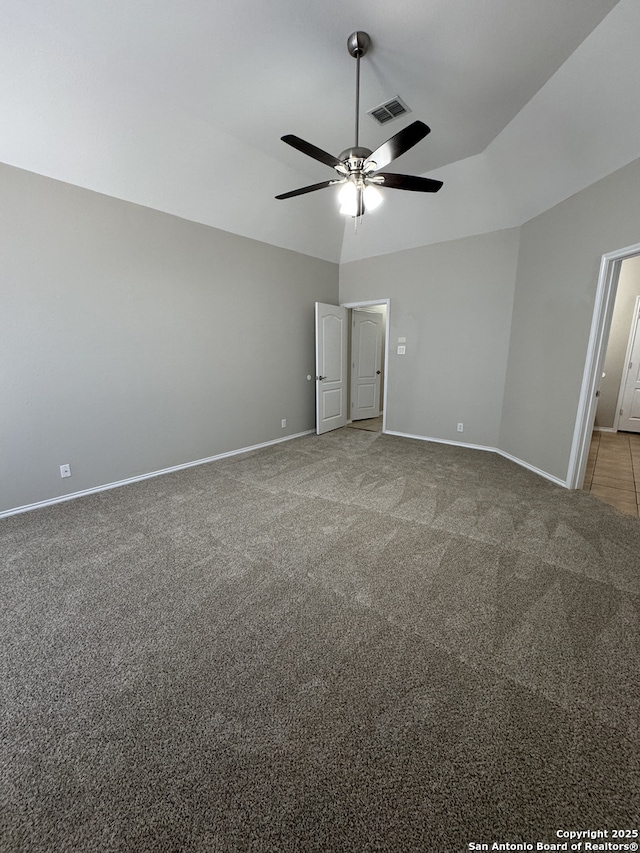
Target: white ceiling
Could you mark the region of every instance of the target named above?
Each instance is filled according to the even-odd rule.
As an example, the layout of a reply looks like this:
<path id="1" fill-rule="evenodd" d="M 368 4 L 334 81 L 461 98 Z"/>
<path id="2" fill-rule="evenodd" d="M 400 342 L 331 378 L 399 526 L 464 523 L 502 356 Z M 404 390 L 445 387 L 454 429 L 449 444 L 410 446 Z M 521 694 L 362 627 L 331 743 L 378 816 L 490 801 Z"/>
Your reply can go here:
<path id="1" fill-rule="evenodd" d="M 640 154 L 639 133 L 612 154 L 600 150 L 598 109 L 615 109 L 640 114 L 637 91 L 640 20 L 637 0 L 398 0 L 392 5 L 381 0 L 237 0 L 234 4 L 205 0 L 112 0 L 102 4 L 68 0 L 0 0 L 0 161 L 241 234 L 336 261 L 432 242 L 433 235 L 398 224 L 407 210 L 414 225 L 422 214 L 437 221 L 440 201 L 455 230 L 456 202 L 469 208 L 464 189 L 483 191 L 500 227 L 516 224 Z M 397 172 L 446 175 L 445 188 L 435 197 L 387 190 L 390 202 L 378 210 L 369 238 L 355 245 L 350 220 L 343 239 L 344 222 L 335 209 L 334 189 L 276 202 L 274 194 L 333 177 L 332 171 L 282 143 L 279 136 L 291 132 L 336 155 L 354 142 L 355 63 L 346 50 L 346 37 L 357 28 L 368 31 L 373 47 L 361 63 L 361 143 L 372 149 L 412 120 L 421 119 L 431 126 L 432 134 L 392 166 Z M 400 95 L 413 112 L 381 128 L 364 112 L 394 95 Z M 472 232 L 493 227 L 473 218 L 461 229 Z M 522 179 L 534 197 L 517 197 Z M 582 135 L 582 127 L 592 127 L 597 144 Z M 578 148 L 563 151 L 565 134 Z M 544 168 L 544 173 L 526 174 L 526 169 Z"/>

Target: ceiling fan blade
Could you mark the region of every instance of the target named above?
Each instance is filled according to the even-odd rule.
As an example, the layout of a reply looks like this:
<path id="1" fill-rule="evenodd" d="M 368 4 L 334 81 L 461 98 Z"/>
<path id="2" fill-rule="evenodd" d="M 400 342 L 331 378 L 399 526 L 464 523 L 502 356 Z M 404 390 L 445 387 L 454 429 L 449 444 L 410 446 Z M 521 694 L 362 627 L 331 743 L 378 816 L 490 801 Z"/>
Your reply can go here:
<path id="1" fill-rule="evenodd" d="M 330 180 L 307 186 L 285 193 L 275 196 L 276 199 L 286 199 L 325 188 L 338 183 L 343 183 L 339 180 Z"/>
<path id="2" fill-rule="evenodd" d="M 436 192 L 443 186 L 443 182 L 438 180 L 414 176 L 392 173 L 383 173 L 377 172 L 375 176 L 385 178 L 381 186 L 386 187 L 419 192 Z"/>
<path id="3" fill-rule="evenodd" d="M 341 165 L 341 161 L 332 155 L 294 135 L 291 134 L 281 137 L 282 141 L 290 145 L 305 154 L 331 167 L 335 167 Z"/>
<path id="4" fill-rule="evenodd" d="M 427 125 L 420 121 L 415 121 L 396 134 L 376 149 L 367 159 L 365 166 L 365 171 L 367 171 L 367 164 L 375 163 L 374 170 L 376 170 L 384 167 L 410 149 L 430 133 L 430 129 Z"/>

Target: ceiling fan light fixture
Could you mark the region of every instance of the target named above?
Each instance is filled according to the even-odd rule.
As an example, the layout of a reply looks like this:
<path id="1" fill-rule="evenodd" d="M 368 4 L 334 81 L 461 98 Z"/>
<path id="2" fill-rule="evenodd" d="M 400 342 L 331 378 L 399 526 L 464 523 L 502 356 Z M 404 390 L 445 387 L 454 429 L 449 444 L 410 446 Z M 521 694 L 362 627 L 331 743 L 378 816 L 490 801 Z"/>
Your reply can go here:
<path id="1" fill-rule="evenodd" d="M 340 204 L 340 213 L 349 216 L 356 216 L 358 212 L 358 189 L 355 183 L 350 180 L 345 183 L 341 188 L 338 194 L 338 200 Z"/>
<path id="2" fill-rule="evenodd" d="M 370 184 L 366 184 L 364 191 L 364 201 L 365 209 L 370 212 L 376 209 L 383 201 L 383 195 L 376 187 Z"/>
<path id="3" fill-rule="evenodd" d="M 382 193 L 374 186 L 369 184 L 363 185 L 361 181 L 357 182 L 353 180 L 348 180 L 341 188 L 338 194 L 338 199 L 340 206 L 340 214 L 347 216 L 354 217 L 363 215 L 365 211 L 371 212 L 377 208 L 381 203 L 383 199 Z"/>

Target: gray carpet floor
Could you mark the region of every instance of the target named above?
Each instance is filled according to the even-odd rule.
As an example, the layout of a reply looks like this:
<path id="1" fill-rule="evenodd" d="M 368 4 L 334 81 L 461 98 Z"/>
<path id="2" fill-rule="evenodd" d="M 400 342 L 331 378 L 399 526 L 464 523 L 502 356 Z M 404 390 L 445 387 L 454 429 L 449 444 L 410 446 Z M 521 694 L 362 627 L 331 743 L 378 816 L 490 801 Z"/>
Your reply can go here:
<path id="1" fill-rule="evenodd" d="M 0 521 L 1 586 L 0 849 L 11 853 L 135 851 L 418 851 L 458 853 L 473 843 L 557 841 L 557 830 L 638 828 L 640 523 L 582 492 L 567 492 L 496 455 L 350 429 L 289 442 Z"/>

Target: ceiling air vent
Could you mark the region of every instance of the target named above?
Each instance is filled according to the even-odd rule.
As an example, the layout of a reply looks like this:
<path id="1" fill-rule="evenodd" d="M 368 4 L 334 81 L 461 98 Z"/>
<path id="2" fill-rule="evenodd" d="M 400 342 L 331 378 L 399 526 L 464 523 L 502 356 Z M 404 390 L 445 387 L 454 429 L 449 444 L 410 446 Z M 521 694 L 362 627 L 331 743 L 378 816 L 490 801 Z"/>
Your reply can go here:
<path id="1" fill-rule="evenodd" d="M 398 95 L 382 104 L 368 111 L 368 114 L 372 116 L 381 126 L 402 115 L 411 111 Z"/>

